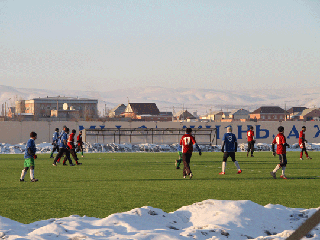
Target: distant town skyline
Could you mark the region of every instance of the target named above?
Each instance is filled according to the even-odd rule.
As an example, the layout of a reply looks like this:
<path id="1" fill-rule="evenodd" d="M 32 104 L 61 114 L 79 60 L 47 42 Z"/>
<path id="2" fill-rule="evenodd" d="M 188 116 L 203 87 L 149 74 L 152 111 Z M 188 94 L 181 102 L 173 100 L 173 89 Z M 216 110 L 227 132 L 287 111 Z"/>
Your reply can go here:
<path id="1" fill-rule="evenodd" d="M 0 59 L 0 84 L 20 88 L 39 88 L 55 90 L 61 90 L 62 94 L 68 95 L 66 90 L 109 91 L 126 88 L 150 86 L 161 86 L 171 88 L 186 88 L 248 91 L 252 89 L 281 89 L 289 87 L 320 87 L 320 2 L 311 0 L 255 1 L 244 0 L 240 1 L 222 0 L 158 1 L 138 1 L 94 0 L 89 2 L 84 0 L 72 1 L 25 1 L 21 0 L 11 1 L 0 1 L 0 28 L 1 36 Z"/>

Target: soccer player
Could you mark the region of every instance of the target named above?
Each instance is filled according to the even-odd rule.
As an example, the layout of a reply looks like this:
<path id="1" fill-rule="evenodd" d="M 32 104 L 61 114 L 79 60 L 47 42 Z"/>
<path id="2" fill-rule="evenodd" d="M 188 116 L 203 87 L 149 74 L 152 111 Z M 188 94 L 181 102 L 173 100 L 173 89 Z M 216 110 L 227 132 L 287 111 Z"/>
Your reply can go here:
<path id="1" fill-rule="evenodd" d="M 218 174 L 222 175 L 226 174 L 226 170 L 227 162 L 228 157 L 231 157 L 231 159 L 234 163 L 236 166 L 238 170 L 237 174 L 243 173 L 242 172 L 242 171 L 237 160 L 236 161 L 236 156 L 235 152 L 237 151 L 238 145 L 237 138 L 235 137 L 237 136 L 232 133 L 232 127 L 227 127 L 227 132 L 223 135 L 222 142 L 221 152 L 223 152 L 222 167 L 222 171 Z"/>
<path id="2" fill-rule="evenodd" d="M 300 131 L 299 138 L 299 145 L 301 149 L 300 156 L 300 160 L 303 160 L 303 153 L 304 151 L 307 158 L 308 159 L 313 159 L 309 157 L 307 152 L 305 143 L 307 143 L 307 139 L 306 141 L 305 136 L 306 127 L 304 125 L 302 128 L 302 131 Z"/>
<path id="3" fill-rule="evenodd" d="M 282 169 L 282 173 L 280 177 L 280 178 L 284 179 L 288 179 L 287 178 L 285 175 L 285 171 L 287 163 L 286 154 L 286 147 L 289 147 L 289 144 L 286 143 L 286 138 L 284 135 L 284 128 L 285 127 L 282 126 L 278 127 L 278 134 L 275 138 L 272 143 L 272 153 L 274 157 L 277 153 L 279 156 L 280 163 L 277 165 L 276 165 L 275 169 L 271 172 L 270 173 L 273 178 L 276 179 L 276 173 L 281 167 Z M 276 143 L 277 144 L 277 148 L 276 153 L 274 147 Z"/>
<path id="4" fill-rule="evenodd" d="M 55 128 L 55 132 L 53 134 L 53 143 L 52 141 L 53 148 L 51 152 L 50 158 L 54 158 L 53 157 L 54 150 L 55 151 L 59 152 L 59 128 Z"/>
<path id="5" fill-rule="evenodd" d="M 77 137 L 77 147 L 76 152 L 82 151 L 81 152 L 81 157 L 84 157 L 83 152 L 83 148 L 82 135 L 82 131 L 79 131 L 79 135 Z"/>
<path id="6" fill-rule="evenodd" d="M 186 130 L 186 134 L 184 134 L 180 140 L 180 144 L 182 147 L 182 160 L 184 164 L 183 174 L 183 178 L 187 178 L 185 177 L 188 176 L 190 177 L 190 180 L 193 176 L 192 172 L 190 168 L 190 162 L 192 155 L 193 149 L 193 145 L 195 145 L 197 150 L 198 150 L 200 157 L 201 155 L 201 149 L 198 144 L 197 145 L 195 138 L 190 134 L 192 133 L 192 129 L 191 128 L 187 128 Z"/>
<path id="7" fill-rule="evenodd" d="M 58 160 L 59 159 L 64 155 L 62 154 L 66 154 L 66 156 L 69 162 L 70 166 L 75 166 L 75 164 L 73 164 L 71 159 L 70 157 L 70 153 L 67 148 L 67 135 L 69 132 L 69 128 L 65 128 L 65 130 L 64 130 L 60 140 L 59 151 L 55 158 L 54 159 L 53 166 L 57 166 L 56 164 Z M 66 165 L 65 163 L 62 165 Z"/>
<path id="8" fill-rule="evenodd" d="M 231 158 L 238 170 L 237 174 L 238 174 L 242 173 L 242 169 L 241 171 L 238 161 L 235 158 L 235 152 L 237 152 L 237 140 L 235 134 L 232 133 L 232 127 L 228 127 L 227 129 L 227 133 L 224 134 L 222 141 L 222 147 L 221 151 L 224 153 L 223 157 L 222 168 L 222 172 L 221 172 L 218 174 L 223 175 L 225 174 L 226 164 L 228 157 L 232 157 Z"/>
<path id="9" fill-rule="evenodd" d="M 78 160 L 79 160 L 75 151 L 74 138 L 76 131 L 77 130 L 73 129 L 71 134 L 68 137 L 67 143 L 68 149 L 68 150 L 73 157 L 77 165 L 82 165 L 82 163 L 79 163 Z M 67 156 L 65 156 L 65 157 L 63 162 L 64 166 L 67 159 Z"/>
<path id="10" fill-rule="evenodd" d="M 180 169 L 180 165 L 182 161 L 182 146 L 179 145 L 178 148 L 179 159 L 175 160 L 175 163 L 176 169 Z"/>
<path id="11" fill-rule="evenodd" d="M 37 157 L 37 155 L 35 155 L 36 151 L 35 139 L 37 139 L 37 133 L 33 132 L 31 132 L 30 135 L 30 139 L 28 140 L 25 152 L 24 159 L 25 159 L 24 164 L 24 168 L 22 171 L 20 179 L 20 182 L 23 182 L 26 174 L 29 168 L 30 168 L 30 176 L 31 182 L 36 182 L 39 180 L 34 178 L 34 166 L 35 166 L 34 161 Z"/>
<path id="12" fill-rule="evenodd" d="M 249 152 L 250 150 L 251 152 L 251 157 L 255 157 L 253 155 L 254 149 L 254 145 L 255 141 L 254 136 L 253 126 L 250 126 L 250 128 L 247 132 L 247 139 L 248 143 L 247 156 L 248 158 Z"/>

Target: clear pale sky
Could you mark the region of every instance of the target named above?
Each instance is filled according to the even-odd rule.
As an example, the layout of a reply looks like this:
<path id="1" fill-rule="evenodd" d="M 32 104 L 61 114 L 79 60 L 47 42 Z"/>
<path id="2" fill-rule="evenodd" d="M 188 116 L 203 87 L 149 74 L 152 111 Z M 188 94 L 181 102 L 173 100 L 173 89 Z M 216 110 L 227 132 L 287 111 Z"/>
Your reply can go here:
<path id="1" fill-rule="evenodd" d="M 314 0 L 148 0 L 0 0 L 0 85 L 27 88 L 60 89 L 64 86 L 69 89 L 106 91 L 141 86 L 153 86 L 222 89 L 242 90 L 293 87 L 307 87 L 320 86 L 320 0 Z"/>

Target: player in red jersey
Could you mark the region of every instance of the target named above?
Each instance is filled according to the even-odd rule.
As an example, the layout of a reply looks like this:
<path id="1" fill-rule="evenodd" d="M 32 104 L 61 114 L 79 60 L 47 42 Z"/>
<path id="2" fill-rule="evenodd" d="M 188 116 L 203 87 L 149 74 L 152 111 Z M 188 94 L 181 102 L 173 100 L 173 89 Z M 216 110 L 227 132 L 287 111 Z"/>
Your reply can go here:
<path id="1" fill-rule="evenodd" d="M 76 131 L 77 130 L 73 129 L 71 134 L 68 136 L 67 143 L 68 150 L 73 157 L 77 165 L 81 165 L 83 163 L 79 163 L 78 160 L 79 160 L 75 151 L 74 138 Z M 66 163 L 67 157 L 65 157 L 63 163 L 64 166 Z"/>
<path id="2" fill-rule="evenodd" d="M 250 128 L 247 132 L 247 139 L 248 143 L 247 156 L 248 158 L 249 152 L 250 150 L 251 152 L 251 157 L 255 157 L 253 155 L 254 149 L 254 145 L 255 141 L 254 136 L 253 126 L 250 126 Z"/>
<path id="3" fill-rule="evenodd" d="M 276 179 L 276 173 L 281 167 L 282 169 L 282 174 L 279 178 L 286 179 L 285 172 L 287 162 L 286 155 L 286 147 L 290 147 L 289 146 L 286 142 L 286 138 L 284 135 L 284 127 L 282 126 L 279 127 L 278 128 L 279 134 L 276 136 L 272 143 L 272 147 L 273 155 L 274 157 L 278 153 L 280 162 L 275 168 L 271 173 L 270 171 L 271 176 L 275 179 Z M 275 153 L 274 145 L 277 144 L 277 149 Z"/>
<path id="4" fill-rule="evenodd" d="M 193 149 L 193 145 L 195 145 L 200 155 L 202 154 L 200 148 L 196 142 L 195 138 L 191 135 L 192 130 L 191 128 L 187 128 L 186 130 L 186 134 L 183 135 L 180 141 L 180 145 L 182 146 L 182 160 L 184 164 L 183 174 L 183 178 L 187 178 L 185 177 L 189 175 L 190 179 L 191 179 L 193 175 L 190 168 L 190 160 L 192 155 Z"/>
<path id="5" fill-rule="evenodd" d="M 307 143 L 307 139 L 306 141 L 305 136 L 306 127 L 304 125 L 302 128 L 302 131 L 300 131 L 299 138 L 299 145 L 301 149 L 300 156 L 300 160 L 303 160 L 303 153 L 304 151 L 307 158 L 308 159 L 313 159 L 309 157 L 307 152 L 305 143 Z"/>
<path id="6" fill-rule="evenodd" d="M 79 135 L 77 137 L 77 147 L 76 152 L 82 151 L 81 152 L 81 157 L 84 157 L 83 152 L 83 146 L 82 135 L 82 131 L 79 131 Z"/>

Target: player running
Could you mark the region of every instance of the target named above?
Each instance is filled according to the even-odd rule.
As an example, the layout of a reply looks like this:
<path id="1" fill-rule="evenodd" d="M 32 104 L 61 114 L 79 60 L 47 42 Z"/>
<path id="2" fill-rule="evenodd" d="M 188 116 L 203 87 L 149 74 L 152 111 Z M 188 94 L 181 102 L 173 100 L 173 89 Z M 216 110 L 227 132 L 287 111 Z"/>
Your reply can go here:
<path id="1" fill-rule="evenodd" d="M 270 171 L 271 176 L 275 179 L 276 179 L 276 173 L 281 167 L 282 169 L 282 173 L 280 177 L 280 178 L 284 179 L 288 179 L 287 178 L 285 175 L 285 171 L 287 163 L 286 154 L 286 147 L 289 147 L 289 144 L 286 143 L 286 138 L 284 135 L 284 128 L 285 127 L 282 126 L 278 127 L 278 134 L 275 138 L 272 143 L 272 153 L 274 157 L 278 153 L 280 162 L 275 168 L 271 173 Z M 275 153 L 274 145 L 277 144 L 277 149 Z"/>
<path id="2" fill-rule="evenodd" d="M 36 151 L 35 139 L 37 139 L 37 133 L 33 132 L 31 132 L 30 135 L 30 139 L 28 140 L 25 152 L 24 159 L 25 159 L 24 164 L 24 168 L 22 171 L 20 179 L 20 182 L 24 182 L 24 179 L 27 172 L 30 167 L 30 176 L 31 182 L 36 182 L 39 180 L 34 178 L 34 167 L 35 165 L 33 160 L 37 158 Z"/>
<path id="3" fill-rule="evenodd" d="M 200 157 L 201 155 L 201 149 L 198 144 L 197 144 L 195 139 L 191 134 L 192 130 L 191 128 L 187 128 L 186 130 L 186 134 L 183 135 L 180 141 L 180 145 L 182 146 L 182 160 L 184 164 L 183 174 L 183 178 L 187 178 L 185 177 L 188 176 L 190 177 L 190 180 L 193 176 L 192 172 L 190 168 L 190 162 L 192 155 L 193 149 L 193 145 L 195 145 L 197 150 L 198 150 Z"/>
<path id="4" fill-rule="evenodd" d="M 307 139 L 306 141 L 305 136 L 306 127 L 304 125 L 302 128 L 302 131 L 300 131 L 299 138 L 299 145 L 301 149 L 300 156 L 300 160 L 303 160 L 303 153 L 304 151 L 307 159 L 311 159 L 313 158 L 309 157 L 307 152 L 305 143 L 307 143 Z"/>
<path id="5" fill-rule="evenodd" d="M 235 152 L 237 152 L 237 140 L 235 134 L 232 133 L 232 127 L 228 127 L 227 129 L 227 133 L 224 134 L 222 141 L 222 147 L 221 151 L 224 153 L 223 157 L 222 168 L 222 172 L 218 173 L 221 175 L 225 175 L 226 164 L 228 157 L 232 157 L 231 158 L 238 170 L 237 174 L 238 174 L 242 173 L 242 169 L 241 171 L 238 161 L 235 158 Z"/>

